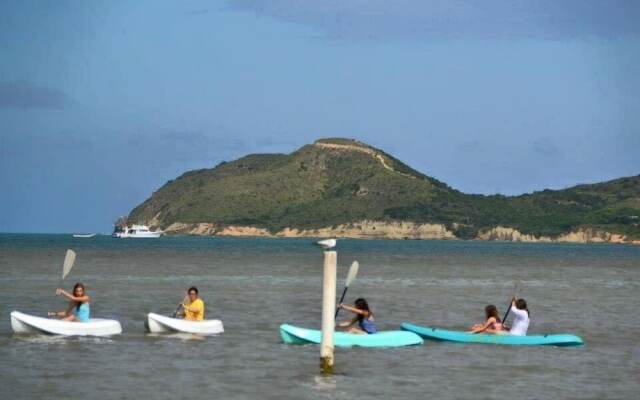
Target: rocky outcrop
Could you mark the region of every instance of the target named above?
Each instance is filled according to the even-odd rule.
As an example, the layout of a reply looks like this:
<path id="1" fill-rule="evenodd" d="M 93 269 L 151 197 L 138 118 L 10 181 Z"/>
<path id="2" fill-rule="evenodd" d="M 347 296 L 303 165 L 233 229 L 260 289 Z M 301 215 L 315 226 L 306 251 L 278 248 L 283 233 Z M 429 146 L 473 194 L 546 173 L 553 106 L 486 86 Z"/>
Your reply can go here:
<path id="1" fill-rule="evenodd" d="M 163 229 L 168 234 L 232 236 L 281 237 L 331 237 L 377 239 L 456 239 L 455 235 L 442 224 L 417 224 L 410 222 L 361 221 L 360 222 L 316 229 L 296 229 L 286 228 L 274 234 L 263 228 L 247 226 L 219 226 L 209 223 L 174 223 Z"/>
<path id="2" fill-rule="evenodd" d="M 263 237 L 297 238 L 302 237 L 329 237 L 367 239 L 411 239 L 454 240 L 458 237 L 443 224 L 418 224 L 411 222 L 394 221 L 390 222 L 364 220 L 359 222 L 315 229 L 305 229 L 287 228 L 275 233 L 270 233 L 267 229 L 250 226 L 219 226 L 209 223 L 184 223 L 176 222 L 163 229 L 166 234 L 180 234 L 206 236 Z M 640 245 L 640 240 L 631 240 L 623 235 L 586 228 L 554 237 L 524 234 L 514 228 L 499 226 L 483 231 L 477 235 L 476 240 L 539 243 L 620 243 Z"/>
<path id="3" fill-rule="evenodd" d="M 480 232 L 476 238 L 477 240 L 500 241 L 525 242 L 552 242 L 551 238 L 547 237 L 538 237 L 528 234 L 524 234 L 515 229 L 507 227 L 497 226 L 497 227 L 484 231 Z"/>
<path id="4" fill-rule="evenodd" d="M 539 242 L 548 243 L 554 242 L 567 243 L 617 243 L 640 244 L 639 240 L 631 240 L 624 235 L 586 228 L 560 235 L 556 237 L 542 236 L 536 236 L 529 234 L 524 234 L 513 228 L 499 226 L 488 230 L 484 231 L 477 235 L 477 240 L 491 240 L 535 243 Z"/>
<path id="5" fill-rule="evenodd" d="M 385 169 L 399 174 L 411 178 L 416 178 L 409 174 L 404 173 L 397 171 L 390 166 L 385 159 L 383 155 L 369 147 L 364 145 L 351 145 L 331 143 L 321 142 L 318 141 L 313 145 L 322 148 L 336 150 L 340 150 L 355 151 L 364 153 L 369 155 L 376 159 Z"/>
<path id="6" fill-rule="evenodd" d="M 215 224 L 207 223 L 190 223 L 192 224 L 176 222 L 170 225 L 163 230 L 167 234 L 182 234 L 202 236 L 246 236 L 265 237 L 272 236 L 269 231 L 263 228 L 259 228 L 248 226 L 216 226 Z"/>
<path id="7" fill-rule="evenodd" d="M 283 237 L 335 237 L 352 238 L 375 239 L 456 239 L 455 235 L 442 224 L 416 224 L 412 222 L 392 222 L 370 221 L 362 221 L 360 222 L 340 225 L 333 227 L 305 230 L 291 229 L 287 228 L 277 233 L 276 236 Z"/>

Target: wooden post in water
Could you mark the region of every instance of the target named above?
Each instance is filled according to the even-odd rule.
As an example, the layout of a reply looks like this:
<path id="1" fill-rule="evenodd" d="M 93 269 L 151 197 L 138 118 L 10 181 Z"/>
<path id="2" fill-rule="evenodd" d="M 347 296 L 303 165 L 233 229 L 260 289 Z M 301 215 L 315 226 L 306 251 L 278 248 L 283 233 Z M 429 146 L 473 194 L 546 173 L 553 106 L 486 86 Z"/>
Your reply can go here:
<path id="1" fill-rule="evenodd" d="M 334 357 L 334 339 L 335 321 L 336 299 L 337 251 L 324 251 L 323 295 L 322 310 L 322 324 L 320 354 L 320 363 L 321 373 L 328 374 L 333 373 Z"/>

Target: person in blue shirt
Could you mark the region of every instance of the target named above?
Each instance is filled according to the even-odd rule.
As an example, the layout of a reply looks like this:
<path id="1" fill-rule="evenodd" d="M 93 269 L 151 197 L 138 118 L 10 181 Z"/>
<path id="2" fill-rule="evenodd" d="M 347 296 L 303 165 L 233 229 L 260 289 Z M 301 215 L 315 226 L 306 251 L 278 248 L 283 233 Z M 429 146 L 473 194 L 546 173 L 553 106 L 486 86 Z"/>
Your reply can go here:
<path id="1" fill-rule="evenodd" d="M 340 303 L 337 308 L 346 310 L 356 314 L 352 320 L 339 323 L 338 326 L 348 328 L 347 332 L 358 334 L 370 334 L 377 333 L 374 317 L 366 300 L 362 298 L 358 298 L 355 302 L 354 308 Z"/>
<path id="2" fill-rule="evenodd" d="M 65 311 L 55 312 L 48 312 L 48 317 L 60 317 L 63 321 L 84 322 L 88 322 L 90 318 L 90 298 L 86 293 L 84 285 L 79 282 L 74 285 L 73 294 L 71 294 L 60 288 L 56 289 L 56 295 L 63 296 L 69 300 L 69 305 Z"/>

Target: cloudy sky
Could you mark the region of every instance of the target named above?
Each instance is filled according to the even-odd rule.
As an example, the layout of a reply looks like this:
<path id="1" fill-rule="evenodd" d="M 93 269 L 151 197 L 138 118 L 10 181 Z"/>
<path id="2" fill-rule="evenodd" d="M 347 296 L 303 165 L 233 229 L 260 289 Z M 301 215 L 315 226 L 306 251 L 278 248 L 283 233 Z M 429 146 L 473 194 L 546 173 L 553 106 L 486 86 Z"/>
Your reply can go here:
<path id="1" fill-rule="evenodd" d="M 0 232 L 109 232 L 116 217 L 127 213 L 164 183 L 190 169 L 205 168 L 254 152 L 290 152 L 321 137 L 351 137 L 379 147 L 419 170 L 465 192 L 515 194 L 640 174 L 640 2 L 577 0 L 501 1 L 435 0 L 229 1 L 142 1 L 3 1 L 0 6 Z"/>

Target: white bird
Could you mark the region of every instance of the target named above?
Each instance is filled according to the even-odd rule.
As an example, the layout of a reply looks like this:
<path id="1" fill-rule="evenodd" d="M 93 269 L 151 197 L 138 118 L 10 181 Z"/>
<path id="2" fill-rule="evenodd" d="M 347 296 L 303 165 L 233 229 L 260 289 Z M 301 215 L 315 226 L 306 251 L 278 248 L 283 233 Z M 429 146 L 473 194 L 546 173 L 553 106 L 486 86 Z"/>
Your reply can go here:
<path id="1" fill-rule="evenodd" d="M 327 239 L 319 241 L 316 243 L 321 246 L 326 250 L 330 249 L 336 246 L 336 239 Z"/>

